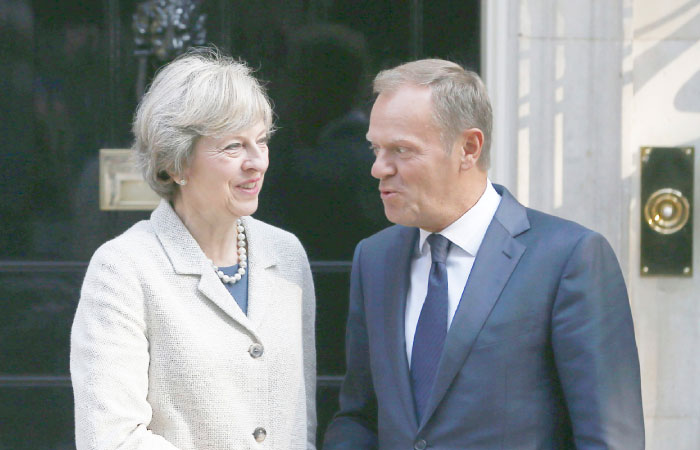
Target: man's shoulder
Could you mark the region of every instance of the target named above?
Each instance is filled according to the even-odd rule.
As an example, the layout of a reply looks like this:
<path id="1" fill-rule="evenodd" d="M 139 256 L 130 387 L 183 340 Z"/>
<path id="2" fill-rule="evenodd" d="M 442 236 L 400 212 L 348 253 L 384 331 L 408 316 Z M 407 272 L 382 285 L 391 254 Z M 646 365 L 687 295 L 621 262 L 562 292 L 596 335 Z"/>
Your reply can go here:
<path id="1" fill-rule="evenodd" d="M 364 248 L 374 248 L 379 247 L 381 248 L 391 246 L 398 240 L 410 237 L 413 233 L 417 233 L 417 228 L 400 225 L 393 225 L 379 231 L 372 235 L 366 238 L 361 242 Z"/>
<path id="2" fill-rule="evenodd" d="M 591 233 L 595 234 L 595 232 L 576 222 L 535 209 L 523 205 L 504 187 L 500 185 L 494 184 L 494 188 L 502 197 L 501 203 L 495 215 L 493 220 L 500 222 L 504 228 L 514 235 L 518 235 L 522 234 L 532 236 L 536 236 L 541 235 L 546 236 L 552 233 L 560 233 L 567 234 L 573 237 L 580 236 Z"/>
<path id="3" fill-rule="evenodd" d="M 503 186 L 493 185 L 502 197 L 502 202 L 493 219 L 498 222 L 516 239 L 525 245 L 538 247 L 545 250 L 550 254 L 558 250 L 567 253 L 583 242 L 599 242 L 609 247 L 607 240 L 599 233 L 590 229 L 583 225 L 574 221 L 521 205 Z"/>
<path id="4" fill-rule="evenodd" d="M 394 254 L 401 248 L 414 244 L 414 239 L 418 234 L 417 228 L 398 225 L 392 225 L 360 241 L 355 248 L 354 260 L 361 260 L 367 262 L 373 261 L 389 253 Z"/>
<path id="5" fill-rule="evenodd" d="M 590 233 L 594 233 L 594 231 L 574 221 L 558 216 L 534 209 L 526 208 L 527 216 L 533 231 L 548 232 L 556 231 L 576 235 L 580 235 Z"/>
<path id="6" fill-rule="evenodd" d="M 604 247 L 607 251 L 612 251 L 609 241 L 600 233 L 588 228 L 577 222 L 536 210 L 527 208 L 527 213 L 531 228 L 520 237 L 522 242 L 530 246 L 534 246 L 547 250 L 548 254 L 572 254 L 576 248 L 597 247 Z"/>

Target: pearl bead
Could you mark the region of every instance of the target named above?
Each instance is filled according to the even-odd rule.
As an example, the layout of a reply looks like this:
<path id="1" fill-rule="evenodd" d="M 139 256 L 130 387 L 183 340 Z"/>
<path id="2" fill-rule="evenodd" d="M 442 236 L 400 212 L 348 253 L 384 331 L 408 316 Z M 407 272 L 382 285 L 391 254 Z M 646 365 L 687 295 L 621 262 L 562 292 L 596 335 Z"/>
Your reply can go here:
<path id="1" fill-rule="evenodd" d="M 233 284 L 241 280 L 246 273 L 247 264 L 245 228 L 239 218 L 236 223 L 237 237 L 237 250 L 239 257 L 239 267 L 236 274 L 232 276 L 227 275 L 214 264 L 212 260 L 208 260 L 215 272 L 222 282 Z"/>

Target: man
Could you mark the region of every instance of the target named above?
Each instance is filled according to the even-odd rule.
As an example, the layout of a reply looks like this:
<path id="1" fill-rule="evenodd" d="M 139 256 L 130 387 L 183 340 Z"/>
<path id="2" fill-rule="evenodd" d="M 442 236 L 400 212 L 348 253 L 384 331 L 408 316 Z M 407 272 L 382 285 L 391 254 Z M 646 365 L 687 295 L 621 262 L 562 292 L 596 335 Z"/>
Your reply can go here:
<path id="1" fill-rule="evenodd" d="M 371 175 L 377 178 L 386 216 L 394 225 L 358 243 L 353 261 L 346 343 L 347 371 L 340 394 L 340 410 L 327 430 L 324 449 L 644 449 L 644 437 L 638 358 L 626 288 L 615 255 L 604 237 L 579 225 L 523 207 L 504 187 L 491 184 L 487 176 L 492 107 L 479 76 L 445 60 L 420 60 L 379 73 L 374 82 L 375 99 L 367 135 L 376 156 Z"/>

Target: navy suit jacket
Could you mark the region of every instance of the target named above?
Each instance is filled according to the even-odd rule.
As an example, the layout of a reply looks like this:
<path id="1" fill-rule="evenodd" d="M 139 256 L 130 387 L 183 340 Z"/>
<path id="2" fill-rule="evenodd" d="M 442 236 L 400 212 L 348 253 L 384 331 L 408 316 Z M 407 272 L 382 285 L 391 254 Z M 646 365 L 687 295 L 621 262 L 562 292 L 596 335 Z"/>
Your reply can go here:
<path id="1" fill-rule="evenodd" d="M 411 259 L 419 234 L 417 229 L 394 225 L 358 243 L 354 256 L 346 337 L 347 370 L 340 393 L 340 409 L 326 432 L 324 449 L 605 449 L 637 450 L 645 447 L 638 357 L 629 303 L 623 277 L 611 247 L 601 235 L 569 221 L 523 207 L 503 186 L 495 186 L 502 199 L 482 243 L 447 336 L 434 387 L 422 421 L 416 421 L 405 347 L 404 318 Z"/>

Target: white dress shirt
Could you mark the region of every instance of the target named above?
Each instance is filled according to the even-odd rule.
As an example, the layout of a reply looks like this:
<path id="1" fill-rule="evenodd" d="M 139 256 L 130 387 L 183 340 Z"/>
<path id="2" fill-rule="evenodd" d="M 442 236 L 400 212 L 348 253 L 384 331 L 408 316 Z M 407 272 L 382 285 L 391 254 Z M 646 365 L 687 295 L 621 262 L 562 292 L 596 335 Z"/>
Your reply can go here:
<path id="1" fill-rule="evenodd" d="M 485 191 L 476 204 L 457 220 L 439 233 L 447 238 L 452 244 L 449 249 L 446 263 L 448 279 L 448 309 L 447 328 L 449 328 L 460 301 L 477 253 L 490 223 L 497 209 L 501 199 L 488 179 Z M 405 338 L 407 357 L 410 366 L 414 336 L 421 311 L 427 294 L 429 274 L 432 262 L 430 245 L 426 240 L 431 233 L 420 228 L 420 236 L 411 263 L 410 283 L 405 312 Z"/>

